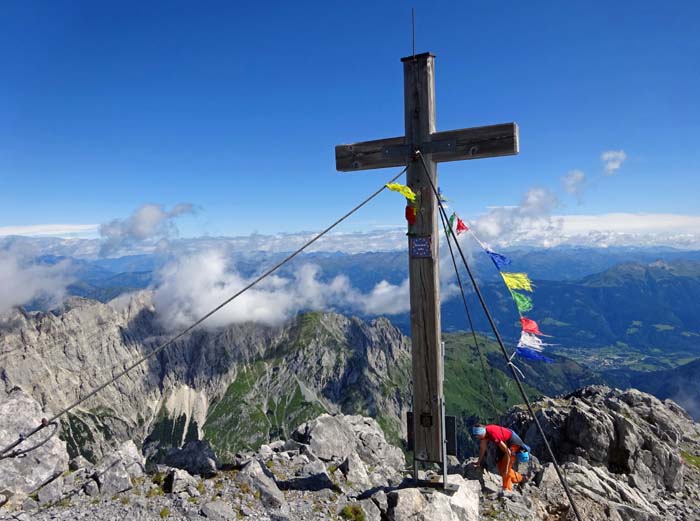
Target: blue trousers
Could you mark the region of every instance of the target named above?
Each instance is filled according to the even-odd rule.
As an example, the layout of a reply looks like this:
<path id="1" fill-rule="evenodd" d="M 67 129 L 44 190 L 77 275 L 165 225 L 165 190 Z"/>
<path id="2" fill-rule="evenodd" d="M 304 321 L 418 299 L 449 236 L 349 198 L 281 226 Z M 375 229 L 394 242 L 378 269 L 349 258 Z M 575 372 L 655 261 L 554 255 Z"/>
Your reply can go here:
<path id="1" fill-rule="evenodd" d="M 510 446 L 512 445 L 516 445 L 520 447 L 525 448 L 527 447 L 519 436 L 513 431 L 512 432 L 509 442 L 506 444 Z"/>

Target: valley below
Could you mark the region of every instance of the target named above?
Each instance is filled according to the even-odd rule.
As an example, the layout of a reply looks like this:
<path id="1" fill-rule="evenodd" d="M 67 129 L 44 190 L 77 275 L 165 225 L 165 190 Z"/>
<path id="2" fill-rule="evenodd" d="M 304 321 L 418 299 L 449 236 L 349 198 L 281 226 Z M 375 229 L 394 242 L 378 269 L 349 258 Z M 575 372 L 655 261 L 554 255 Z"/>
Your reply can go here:
<path id="1" fill-rule="evenodd" d="M 279 445 L 300 438 L 299 426 L 325 416 L 371 418 L 385 441 L 409 459 L 376 478 L 389 489 L 404 482 L 411 454 L 406 449 L 406 415 L 411 405 L 411 350 L 405 312 L 378 315 L 307 309 L 273 325 L 244 321 L 194 329 L 62 418 L 58 436 L 68 460 L 95 466 L 123 450 L 123 443 L 132 442 L 148 479 L 177 467 L 202 477 L 205 492 L 212 494 L 210 477 L 226 469 L 254 471 L 252 460 L 273 468 L 302 449 Z M 607 388 L 636 389 L 655 395 L 653 408 L 670 407 L 687 430 L 700 416 L 700 383 L 696 377 L 700 360 L 698 312 L 694 298 L 700 295 L 700 264 L 684 259 L 672 262 L 624 263 L 572 280 L 537 280 L 534 316 L 553 344 L 545 349 L 552 363 L 515 359 L 529 397 L 558 412 L 569 401 L 588 403 L 587 391 L 605 407 L 623 407 L 618 401 L 651 402 L 634 394 L 624 398 Z M 0 403 L 10 404 L 14 398 L 36 402 L 37 411 L 59 411 L 170 339 L 174 329 L 159 316 L 154 280 L 164 259 L 144 257 L 79 262 L 80 281 L 69 288 L 74 295 L 50 310 L 39 300 L 27 309 L 16 308 L 0 318 Z M 480 356 L 464 322 L 462 302 L 452 297 L 443 303 L 446 410 L 457 419 L 457 456 L 451 463 L 453 470 L 469 480 L 467 462 L 477 449 L 467 430 L 476 422 L 506 421 L 527 433 L 529 443 L 539 443 L 517 408 L 522 400 L 497 344 L 485 331 L 483 320 L 474 312 Z M 312 255 L 304 262 L 318 262 L 321 282 L 328 282 L 343 269 L 360 289 L 367 292 L 383 279 L 399 285 L 403 277 L 398 256 L 362 254 L 362 262 L 345 255 Z M 577 485 L 592 488 L 590 469 L 606 462 L 607 474 L 597 476 L 617 492 L 595 490 L 609 501 L 628 504 L 631 492 L 621 489 L 621 475 L 634 474 L 634 462 L 621 469 L 616 462 L 594 460 L 595 449 L 577 437 L 571 419 L 551 426 L 554 438 L 570 428 L 571 446 L 561 454 L 581 480 Z M 533 487 L 534 502 L 517 497 L 510 506 L 489 496 L 489 484 L 482 479 L 476 502 L 499 519 L 530 519 L 536 509 L 565 509 Z M 485 277 L 484 291 L 511 351 L 514 347 L 517 317 L 499 285 Z M 333 483 L 335 469 L 345 463 L 344 477 L 335 486 L 344 499 L 327 504 L 326 516 L 335 517 L 349 503 L 370 499 L 351 487 L 347 466 L 340 455 L 324 462 L 326 474 Z M 692 477 L 700 455 L 695 436 L 671 443 L 672 457 L 684 461 Z M 686 511 L 675 503 L 654 506 L 637 499 L 631 508 L 655 513 Z M 627 427 L 617 426 L 610 435 L 610 457 L 618 459 Z M 224 474 L 221 487 L 246 497 L 235 474 Z M 275 481 L 281 488 L 312 470 L 296 468 Z M 682 485 L 650 484 L 646 469 L 644 473 L 642 491 L 672 486 L 677 494 L 686 494 Z M 381 511 L 376 519 L 400 519 L 376 501 L 372 501 Z M 145 495 L 150 490 L 139 477 L 132 488 Z M 656 441 L 649 439 L 631 451 L 651 450 Z M 182 513 L 188 510 L 167 501 L 157 504 Z M 537 472 L 549 472 L 542 449 Z M 207 453 L 202 468 L 186 463 Z M 365 472 L 380 464 L 364 459 Z M 34 482 L 25 492 L 31 495 L 42 485 Z M 619 511 L 609 505 L 600 519 Z M 193 493 L 180 499 L 198 504 Z M 266 520 L 270 507 L 255 514 Z M 250 260 L 247 269 L 254 274 L 256 263 Z M 311 508 L 306 502 L 289 508 Z M 84 516 L 99 518 L 101 510 Z M 474 310 L 474 296 L 466 297 Z M 287 505 L 297 500 L 287 494 Z M 247 511 L 242 502 L 235 509 Z"/>

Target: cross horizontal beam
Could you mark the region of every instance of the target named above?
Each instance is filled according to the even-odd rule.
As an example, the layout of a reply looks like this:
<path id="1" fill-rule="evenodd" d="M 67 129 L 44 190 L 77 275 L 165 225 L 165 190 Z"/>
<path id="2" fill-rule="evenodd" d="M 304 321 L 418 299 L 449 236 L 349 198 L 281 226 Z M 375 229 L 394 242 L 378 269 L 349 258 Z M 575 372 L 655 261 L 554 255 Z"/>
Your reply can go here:
<path id="1" fill-rule="evenodd" d="M 422 154 L 432 154 L 432 160 L 439 163 L 453 161 L 512 155 L 517 155 L 519 150 L 518 135 L 518 127 L 516 123 L 502 124 L 431 133 L 430 140 L 419 145 Z M 341 171 L 353 171 L 380 168 L 405 166 L 414 150 L 414 145 L 405 143 L 405 137 L 390 138 L 336 146 L 335 150 L 336 160 L 336 170 Z"/>

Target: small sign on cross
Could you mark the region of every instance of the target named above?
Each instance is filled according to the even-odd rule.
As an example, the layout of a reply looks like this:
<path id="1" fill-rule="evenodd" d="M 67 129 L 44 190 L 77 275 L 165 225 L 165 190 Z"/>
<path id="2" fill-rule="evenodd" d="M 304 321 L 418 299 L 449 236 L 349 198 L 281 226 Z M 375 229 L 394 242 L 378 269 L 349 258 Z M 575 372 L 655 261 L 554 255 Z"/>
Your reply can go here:
<path id="1" fill-rule="evenodd" d="M 409 248 L 410 258 L 432 258 L 431 241 L 431 237 L 429 236 L 420 237 L 416 236 L 410 236 L 409 239 Z"/>

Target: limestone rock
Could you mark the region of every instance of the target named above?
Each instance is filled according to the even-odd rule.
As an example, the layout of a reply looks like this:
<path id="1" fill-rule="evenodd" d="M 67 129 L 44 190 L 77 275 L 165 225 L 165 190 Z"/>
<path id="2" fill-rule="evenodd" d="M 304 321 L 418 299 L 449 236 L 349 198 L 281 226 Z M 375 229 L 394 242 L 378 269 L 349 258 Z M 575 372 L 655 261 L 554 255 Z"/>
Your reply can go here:
<path id="1" fill-rule="evenodd" d="M 376 492 L 371 496 L 372 501 L 376 504 L 382 513 L 382 514 L 386 514 L 388 510 L 388 498 L 386 493 L 384 490 L 380 490 Z"/>
<path id="2" fill-rule="evenodd" d="M 427 502 L 419 489 L 413 488 L 406 488 L 393 491 L 388 494 L 388 519 L 391 521 L 412 521 L 422 519 L 418 516 L 426 509 Z"/>
<path id="3" fill-rule="evenodd" d="M 337 491 L 338 487 L 330 477 L 327 471 L 322 472 L 288 479 L 279 482 L 279 487 L 283 490 L 296 490 L 314 492 L 329 490 Z"/>
<path id="4" fill-rule="evenodd" d="M 145 458 L 139 450 L 133 440 L 128 440 L 122 444 L 117 451 L 117 454 L 123 462 L 130 477 L 135 478 L 143 476 L 145 469 Z"/>
<path id="5" fill-rule="evenodd" d="M 69 465 L 69 469 L 75 471 L 79 469 L 90 469 L 94 465 L 84 457 L 82 455 L 78 455 L 70 460 Z"/>
<path id="6" fill-rule="evenodd" d="M 365 515 L 366 521 L 381 521 L 381 511 L 377 505 L 370 499 L 366 499 L 358 501 Z"/>
<path id="7" fill-rule="evenodd" d="M 271 443 L 267 446 L 275 452 L 280 452 L 286 449 L 284 449 L 286 442 L 283 440 L 277 440 Z"/>
<path id="8" fill-rule="evenodd" d="M 388 518 L 392 521 L 479 521 L 479 509 L 480 487 L 478 482 L 465 480 L 461 475 L 448 475 L 448 483 L 458 486 L 457 491 L 450 495 L 435 489 L 424 489 L 409 488 L 392 491 L 388 496 Z"/>
<path id="9" fill-rule="evenodd" d="M 63 485 L 63 479 L 59 477 L 41 488 L 38 493 L 38 497 L 39 505 L 42 507 L 59 501 L 62 497 Z"/>
<path id="10" fill-rule="evenodd" d="M 0 490 L 9 492 L 13 495 L 25 496 L 67 470 L 69 459 L 65 443 L 56 435 L 43 445 L 21 457 L 0 459 Z M 39 403 L 27 393 L 16 387 L 10 393 L 8 397 L 0 401 L 0 448 L 8 445 L 16 440 L 19 434 L 29 432 L 38 425 L 42 417 L 50 416 L 49 411 L 43 411 Z M 49 426 L 36 434 L 16 448 L 28 448 L 46 438 L 53 428 Z"/>
<path id="11" fill-rule="evenodd" d="M 263 505 L 267 508 L 271 509 L 284 511 L 289 508 L 282 492 L 277 485 L 276 481 L 269 471 L 257 460 L 253 459 L 242 469 L 236 478 L 238 481 L 247 483 L 252 488 L 260 492 Z"/>
<path id="12" fill-rule="evenodd" d="M 166 476 L 163 483 L 163 489 L 165 492 L 177 494 L 188 490 L 188 487 L 192 487 L 196 489 L 198 483 L 197 480 L 186 471 L 179 469 L 172 469 Z"/>
<path id="13" fill-rule="evenodd" d="M 448 473 L 453 474 L 464 474 L 464 468 L 462 464 L 456 456 L 452 455 L 448 455 L 447 458 L 448 469 Z"/>
<path id="14" fill-rule="evenodd" d="M 30 497 L 27 497 L 22 504 L 22 510 L 26 512 L 33 512 L 39 509 L 39 503 Z"/>
<path id="15" fill-rule="evenodd" d="M 610 473 L 628 475 L 635 488 L 643 492 L 664 491 L 674 493 L 683 489 L 683 467 L 679 451 L 679 443 L 684 435 L 700 436 L 700 428 L 679 408 L 673 409 L 650 395 L 634 390 L 623 391 L 602 386 L 591 386 L 577 391 L 559 399 L 546 401 L 544 407 L 539 407 L 538 418 L 543 426 L 557 457 L 561 461 L 574 461 L 581 465 L 583 461 L 606 468 Z M 531 446 L 533 451 L 546 461 L 547 455 L 538 432 L 524 410 L 516 409 L 509 414 L 506 423 L 514 427 L 517 432 L 523 433 L 524 441 Z"/>
<path id="16" fill-rule="evenodd" d="M 326 472 L 326 466 L 319 460 L 311 461 L 305 464 L 304 465 L 299 473 L 299 475 L 303 477 L 308 476 L 324 473 Z"/>
<path id="17" fill-rule="evenodd" d="M 448 474 L 447 483 L 458 486 L 458 490 L 450 497 L 450 506 L 455 519 L 463 521 L 479 521 L 479 515 L 480 487 L 478 482 L 465 480 L 461 475 L 455 474 Z"/>
<path id="18" fill-rule="evenodd" d="M 272 448 L 268 445 L 264 444 L 259 447 L 258 451 L 259 457 L 265 461 L 268 460 L 273 456 L 274 452 Z"/>
<path id="19" fill-rule="evenodd" d="M 317 418 L 298 427 L 292 434 L 292 438 L 301 443 L 309 445 L 313 454 L 326 461 L 337 460 L 343 461 L 353 449 L 355 444 L 352 434 L 352 429 L 342 416 L 332 416 L 328 414 L 323 414 Z"/>
<path id="20" fill-rule="evenodd" d="M 354 490 L 361 491 L 368 489 L 371 485 L 365 464 L 356 452 L 351 452 L 340 466 L 339 469 L 344 475 L 348 483 Z"/>
<path id="21" fill-rule="evenodd" d="M 201 514 L 208 519 L 214 521 L 229 521 L 237 518 L 237 515 L 230 505 L 222 501 L 213 501 L 204 504 L 201 509 Z"/>
<path id="22" fill-rule="evenodd" d="M 372 418 L 353 415 L 343 417 L 351 427 L 355 440 L 356 450 L 359 456 L 368 464 L 385 466 L 398 471 L 402 471 L 406 464 L 403 452 L 397 447 L 387 442 L 384 433 L 378 423 Z"/>
<path id="23" fill-rule="evenodd" d="M 99 490 L 102 495 L 110 496 L 132 489 L 132 484 L 129 474 L 123 461 L 119 460 L 114 460 L 114 462 L 106 468 L 103 472 L 99 473 L 95 476 L 99 484 Z"/>
<path id="24" fill-rule="evenodd" d="M 100 492 L 99 487 L 96 481 L 92 479 L 90 479 L 84 486 L 83 488 L 85 492 L 86 495 L 89 496 L 93 497 L 99 495 Z"/>

